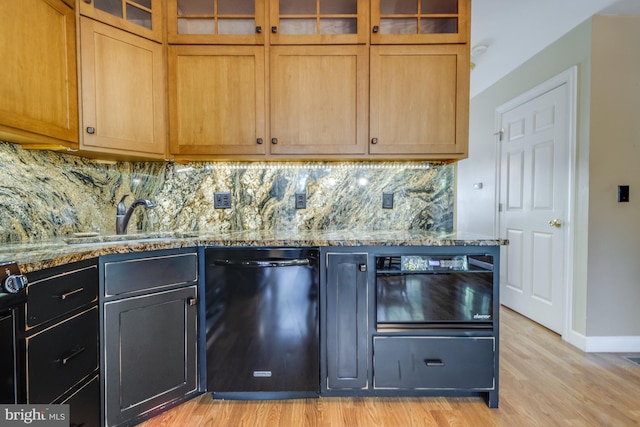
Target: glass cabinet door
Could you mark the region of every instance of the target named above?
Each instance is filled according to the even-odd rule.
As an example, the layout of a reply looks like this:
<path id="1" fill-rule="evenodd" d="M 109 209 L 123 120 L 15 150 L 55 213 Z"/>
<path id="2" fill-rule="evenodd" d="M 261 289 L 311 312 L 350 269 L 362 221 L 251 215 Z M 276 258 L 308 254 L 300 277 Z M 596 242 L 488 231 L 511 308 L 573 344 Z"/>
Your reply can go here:
<path id="1" fill-rule="evenodd" d="M 236 44 L 264 44 L 264 32 L 265 2 L 260 0 L 169 0 L 167 8 L 168 24 L 168 37 L 170 43 Z"/>
<path id="2" fill-rule="evenodd" d="M 270 7 L 270 43 L 275 44 L 348 44 L 365 43 L 367 38 L 366 31 L 366 11 L 369 2 L 365 0 L 271 0 Z"/>
<path id="3" fill-rule="evenodd" d="M 80 2 L 80 13 L 116 27 L 127 30 L 136 34 L 158 41 L 162 40 L 161 0 L 84 0 Z"/>
<path id="4" fill-rule="evenodd" d="M 467 43 L 469 38 L 469 22 L 470 4 L 469 0 L 371 0 L 371 44 L 397 43 L 402 44 L 445 43 Z"/>

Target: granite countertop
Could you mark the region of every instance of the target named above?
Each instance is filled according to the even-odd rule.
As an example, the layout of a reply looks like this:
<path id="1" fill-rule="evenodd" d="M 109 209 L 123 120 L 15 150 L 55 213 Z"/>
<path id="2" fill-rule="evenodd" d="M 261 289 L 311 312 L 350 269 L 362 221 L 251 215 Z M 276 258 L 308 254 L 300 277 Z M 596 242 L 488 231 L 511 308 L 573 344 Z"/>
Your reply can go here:
<path id="1" fill-rule="evenodd" d="M 351 230 L 329 231 L 300 231 L 285 230 L 281 231 L 213 232 L 166 232 L 124 235 L 73 237 L 17 244 L 5 244 L 0 250 L 0 262 L 17 261 L 24 273 L 104 255 L 119 253 L 201 246 L 308 247 L 333 246 L 492 246 L 509 244 L 507 240 L 495 237 L 463 233 L 437 233 L 413 230 L 405 231 L 367 231 Z"/>

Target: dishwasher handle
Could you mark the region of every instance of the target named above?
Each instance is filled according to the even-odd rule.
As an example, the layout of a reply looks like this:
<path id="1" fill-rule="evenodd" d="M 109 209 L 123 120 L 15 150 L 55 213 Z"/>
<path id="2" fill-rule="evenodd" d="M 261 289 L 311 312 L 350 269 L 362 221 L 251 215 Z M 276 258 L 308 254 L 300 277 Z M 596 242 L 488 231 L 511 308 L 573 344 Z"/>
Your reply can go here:
<path id="1" fill-rule="evenodd" d="M 217 259 L 213 260 L 213 264 L 219 266 L 225 266 L 247 268 L 277 267 L 307 266 L 310 265 L 310 260 L 303 258 L 301 259 L 260 259 L 256 260 L 252 259 L 251 260 L 241 259 Z"/>

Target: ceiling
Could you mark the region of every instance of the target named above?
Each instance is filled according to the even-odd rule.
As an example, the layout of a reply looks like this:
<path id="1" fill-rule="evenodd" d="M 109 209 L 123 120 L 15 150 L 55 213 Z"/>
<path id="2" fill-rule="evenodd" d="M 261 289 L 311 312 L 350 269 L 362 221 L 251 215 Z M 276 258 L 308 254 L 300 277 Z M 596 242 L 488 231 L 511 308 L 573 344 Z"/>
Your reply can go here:
<path id="1" fill-rule="evenodd" d="M 472 0 L 471 47 L 484 45 L 488 47 L 482 55 L 472 55 L 472 61 L 476 65 L 471 74 L 471 85 L 470 94 L 471 98 L 483 91 L 582 22 L 597 13 L 612 14 L 640 14 L 640 0 Z"/>

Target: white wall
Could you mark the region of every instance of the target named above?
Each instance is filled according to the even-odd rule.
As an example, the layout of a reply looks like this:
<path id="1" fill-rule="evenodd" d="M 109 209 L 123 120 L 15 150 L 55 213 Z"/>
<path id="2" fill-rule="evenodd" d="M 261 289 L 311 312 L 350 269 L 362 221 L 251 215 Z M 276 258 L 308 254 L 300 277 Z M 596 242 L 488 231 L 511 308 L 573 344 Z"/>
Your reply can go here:
<path id="1" fill-rule="evenodd" d="M 494 226 L 497 213 L 496 175 L 497 143 L 494 135 L 495 111 L 499 106 L 573 66 L 578 65 L 577 152 L 576 159 L 577 163 L 575 221 L 575 243 L 574 292 L 572 298 L 572 329 L 583 335 L 586 330 L 586 266 L 588 194 L 588 173 L 590 70 L 591 20 L 583 23 L 483 92 L 471 99 L 470 110 L 470 121 L 469 158 L 457 163 L 457 230 L 494 235 L 498 233 Z M 483 190 L 473 190 L 474 182 L 483 182 Z"/>
<path id="2" fill-rule="evenodd" d="M 587 336 L 640 336 L 640 16 L 600 16 L 593 17 L 592 58 L 590 169 L 589 208 L 589 248 L 588 261 Z M 630 185 L 630 203 L 617 203 L 617 185 Z"/>

